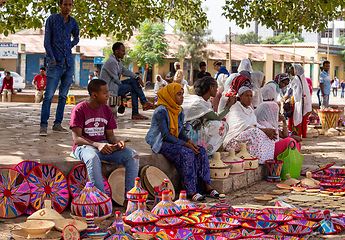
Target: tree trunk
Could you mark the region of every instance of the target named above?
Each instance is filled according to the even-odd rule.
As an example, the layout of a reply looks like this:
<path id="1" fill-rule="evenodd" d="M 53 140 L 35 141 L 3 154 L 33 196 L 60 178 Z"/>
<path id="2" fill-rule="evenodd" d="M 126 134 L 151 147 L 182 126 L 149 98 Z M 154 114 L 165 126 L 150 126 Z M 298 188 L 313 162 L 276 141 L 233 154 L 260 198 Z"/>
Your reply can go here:
<path id="1" fill-rule="evenodd" d="M 190 84 L 192 87 L 194 83 L 193 79 L 194 81 L 193 76 L 194 78 L 193 74 L 194 70 L 193 68 L 193 64 L 191 61 L 191 65 L 190 78 Z"/>
<path id="2" fill-rule="evenodd" d="M 143 68 L 145 69 L 144 72 L 144 76 L 143 80 L 144 88 L 146 88 L 146 82 L 149 68 L 147 67 Z"/>

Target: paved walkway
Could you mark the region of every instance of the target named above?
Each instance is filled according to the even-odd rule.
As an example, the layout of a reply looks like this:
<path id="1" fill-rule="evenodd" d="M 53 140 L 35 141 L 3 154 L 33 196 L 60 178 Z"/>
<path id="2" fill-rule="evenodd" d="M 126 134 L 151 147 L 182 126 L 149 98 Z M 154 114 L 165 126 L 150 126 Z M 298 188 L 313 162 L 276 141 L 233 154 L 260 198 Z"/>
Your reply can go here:
<path id="1" fill-rule="evenodd" d="M 75 165 L 79 162 L 69 156 L 72 148 L 72 139 L 71 134 L 52 134 L 51 129 L 52 123 L 54 119 L 49 120 L 49 128 L 47 137 L 39 137 L 38 132 L 39 128 L 41 104 L 15 103 L 0 103 L 0 127 L 2 135 L 0 139 L 0 166 L 13 166 L 17 163 L 23 160 L 35 160 L 44 163 L 60 164 L 60 168 L 65 165 L 66 169 L 60 169 L 64 172 L 70 171 L 70 165 Z M 302 170 L 309 169 L 314 169 L 318 166 L 335 161 L 339 167 L 344 165 L 345 140 L 345 136 L 340 136 L 331 138 L 322 136 L 317 138 L 303 140 L 302 152 L 305 157 Z M 141 158 L 153 156 L 149 146 L 145 143 L 144 138 L 150 126 L 150 120 L 142 121 L 134 121 L 130 120 L 130 109 L 126 109 L 125 114 L 118 116 L 117 121 L 119 129 L 114 132 L 120 139 L 130 139 L 127 145 L 137 150 Z M 227 195 L 227 200 L 231 205 L 248 203 L 249 204 L 258 204 L 252 197 L 268 193 L 274 189 L 276 184 L 262 181 L 255 185 Z M 25 222 L 26 216 L 0 223 L 0 227 L 3 231 L 0 234 L 0 239 L 6 239 L 9 235 L 9 230 L 14 227 L 14 223 Z M 64 120 L 62 125 L 67 128 L 69 125 L 71 106 L 66 106 Z M 55 117 L 56 104 L 52 104 L 51 115 Z M 344 235 L 340 236 L 331 235 L 332 239 L 344 239 Z M 151 118 L 152 111 L 142 112 L 141 113 Z M 67 209 L 63 214 L 65 217 L 69 217 L 69 212 Z M 111 219 L 104 223 L 104 226 L 110 222 Z M 121 207 L 120 211 L 125 211 Z"/>

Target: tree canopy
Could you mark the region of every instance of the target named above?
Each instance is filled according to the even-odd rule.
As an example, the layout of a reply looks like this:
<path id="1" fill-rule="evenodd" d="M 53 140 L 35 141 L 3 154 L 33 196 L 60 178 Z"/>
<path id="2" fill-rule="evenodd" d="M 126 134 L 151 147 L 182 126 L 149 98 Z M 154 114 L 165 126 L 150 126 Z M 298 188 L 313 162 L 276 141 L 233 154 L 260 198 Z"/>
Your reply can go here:
<path id="1" fill-rule="evenodd" d="M 85 0 L 81 1 L 74 1 L 74 7 L 71 14 L 79 24 L 81 36 L 96 37 L 102 34 L 109 35 L 113 35 L 118 39 L 127 39 L 133 35 L 133 29 L 139 28 L 141 22 L 147 19 L 153 22 L 175 20 L 182 22 L 182 28 L 187 29 L 192 29 L 198 26 L 207 25 L 207 19 L 206 14 L 203 10 L 201 4 L 202 0 Z M 44 25 L 46 18 L 51 14 L 61 12 L 58 4 L 60 0 L 39 0 L 9 0 L 4 7 L 0 8 L 0 33 L 7 35 L 15 32 L 21 29 L 40 28 Z"/>
<path id="2" fill-rule="evenodd" d="M 140 29 L 140 33 L 136 36 L 136 40 L 134 50 L 130 52 L 130 56 L 133 60 L 137 61 L 139 66 L 144 66 L 145 68 L 144 81 L 146 81 L 147 72 L 148 68 L 152 68 L 156 63 L 160 66 L 164 65 L 165 57 L 168 55 L 169 45 L 168 41 L 165 38 L 165 28 L 162 23 L 158 23 L 152 24 L 146 20 L 141 24 Z"/>
<path id="3" fill-rule="evenodd" d="M 250 32 L 245 34 L 241 34 L 237 36 L 236 35 L 235 42 L 237 44 L 243 44 L 241 45 L 248 44 L 260 44 L 261 40 L 261 37 L 257 36 L 259 35 L 254 33 L 254 32 Z"/>
<path id="4" fill-rule="evenodd" d="M 177 57 L 184 60 L 190 64 L 191 68 L 190 77 L 191 81 L 193 81 L 193 70 L 197 70 L 199 67 L 199 63 L 204 60 L 208 58 L 212 53 L 206 49 L 208 42 L 213 41 L 209 39 L 211 31 L 200 27 L 193 31 L 189 30 L 185 31 L 181 30 L 180 25 L 182 24 L 178 24 L 178 29 L 179 29 L 178 33 L 179 37 L 186 45 L 179 45 L 178 50 Z"/>
<path id="5" fill-rule="evenodd" d="M 294 34 L 292 33 L 281 33 L 277 36 L 271 37 L 269 37 L 262 41 L 263 44 L 293 44 L 294 42 Z M 300 34 L 296 34 L 295 37 L 295 42 L 303 42 L 304 40 L 304 39 Z"/>
<path id="6" fill-rule="evenodd" d="M 224 10 L 223 15 L 230 20 L 235 20 L 237 25 L 243 28 L 249 25 L 251 21 L 256 21 L 262 25 L 274 29 L 280 29 L 285 32 L 291 32 L 297 34 L 299 30 L 304 29 L 307 31 L 322 31 L 327 28 L 328 21 L 343 16 L 345 7 L 345 1 L 341 0 L 259 0 L 245 0 L 241 1 L 235 0 L 226 0 L 222 10 Z"/>

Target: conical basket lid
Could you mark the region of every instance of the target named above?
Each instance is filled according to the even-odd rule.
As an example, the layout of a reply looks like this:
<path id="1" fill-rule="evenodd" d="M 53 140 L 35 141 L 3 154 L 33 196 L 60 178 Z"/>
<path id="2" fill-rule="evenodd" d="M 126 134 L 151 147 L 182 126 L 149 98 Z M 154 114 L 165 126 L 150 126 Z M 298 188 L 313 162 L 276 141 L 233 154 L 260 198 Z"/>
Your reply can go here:
<path id="1" fill-rule="evenodd" d="M 85 205 L 89 205 L 103 203 L 109 201 L 110 199 L 108 195 L 102 192 L 90 182 L 87 182 L 84 188 L 77 197 L 75 197 L 72 201 L 73 204 Z"/>
<path id="2" fill-rule="evenodd" d="M 213 161 L 210 162 L 210 168 L 216 168 L 216 169 L 220 168 L 224 168 L 228 167 L 228 165 L 224 163 L 223 164 L 223 160 L 222 162 L 220 158 L 220 153 L 218 152 L 217 151 L 214 155 Z"/>
<path id="3" fill-rule="evenodd" d="M 237 154 L 235 155 L 238 157 L 242 159 L 247 159 L 245 160 L 253 159 L 257 159 L 257 158 L 251 155 L 247 152 L 246 145 L 245 143 L 241 143 L 241 151 Z"/>
<path id="4" fill-rule="evenodd" d="M 35 212 L 26 219 L 31 220 L 48 220 L 52 221 L 61 219 L 65 219 L 64 217 L 55 210 L 51 208 L 51 201 L 49 200 L 45 200 L 44 203 L 44 208 L 39 210 Z"/>

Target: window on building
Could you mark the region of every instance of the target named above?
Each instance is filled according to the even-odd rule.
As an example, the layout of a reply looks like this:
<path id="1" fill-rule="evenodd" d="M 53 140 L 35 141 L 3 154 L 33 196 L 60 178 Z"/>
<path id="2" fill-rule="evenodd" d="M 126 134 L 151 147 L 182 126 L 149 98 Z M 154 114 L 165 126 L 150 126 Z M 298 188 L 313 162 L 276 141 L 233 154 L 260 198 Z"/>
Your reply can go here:
<path id="1" fill-rule="evenodd" d="M 279 29 L 280 30 L 274 30 L 273 35 L 275 37 L 279 35 L 281 33 L 285 33 L 283 31 Z"/>
<path id="2" fill-rule="evenodd" d="M 337 36 L 345 35 L 345 29 L 338 29 L 339 31 L 339 35 Z"/>
<path id="3" fill-rule="evenodd" d="M 325 31 L 321 32 L 321 38 L 329 38 L 327 37 L 332 38 L 333 34 L 333 30 L 331 29 L 326 29 Z"/>

